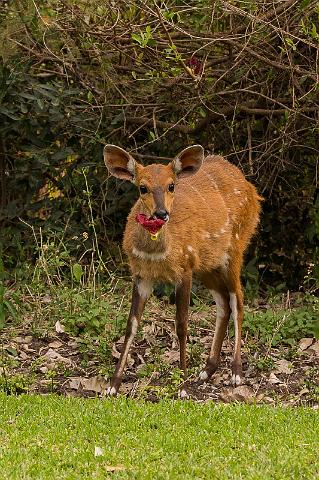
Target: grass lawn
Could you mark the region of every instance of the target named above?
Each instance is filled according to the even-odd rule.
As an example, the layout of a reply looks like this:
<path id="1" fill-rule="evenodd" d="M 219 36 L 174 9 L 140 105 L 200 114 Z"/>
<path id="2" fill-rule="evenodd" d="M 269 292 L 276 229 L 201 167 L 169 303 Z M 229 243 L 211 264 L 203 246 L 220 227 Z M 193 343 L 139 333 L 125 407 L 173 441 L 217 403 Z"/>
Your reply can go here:
<path id="1" fill-rule="evenodd" d="M 0 394 L 0 470 L 2 479 L 101 479 L 105 478 L 154 479 L 279 479 L 319 479 L 319 429 L 318 412 L 309 408 L 285 408 L 239 404 L 227 405 L 210 403 L 204 404 L 176 401 L 164 401 L 154 404 L 122 398 L 109 400 L 66 398 L 54 396 L 7 396 Z"/>

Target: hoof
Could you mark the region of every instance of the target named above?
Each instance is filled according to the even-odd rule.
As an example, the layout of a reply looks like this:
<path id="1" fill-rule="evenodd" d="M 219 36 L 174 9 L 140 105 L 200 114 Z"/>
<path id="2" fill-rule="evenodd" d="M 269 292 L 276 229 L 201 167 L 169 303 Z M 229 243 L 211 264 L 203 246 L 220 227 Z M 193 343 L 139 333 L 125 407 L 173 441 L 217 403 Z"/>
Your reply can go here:
<path id="1" fill-rule="evenodd" d="M 106 394 L 106 395 L 110 397 L 114 397 L 117 396 L 118 391 L 117 391 L 115 387 L 111 387 L 111 386 L 107 389 Z"/>
<path id="2" fill-rule="evenodd" d="M 204 370 L 200 372 L 199 377 L 199 381 L 203 381 L 202 382 L 206 381 L 209 377 L 209 376 L 206 370 Z"/>
<path id="3" fill-rule="evenodd" d="M 242 384 L 242 379 L 241 375 L 237 374 L 233 374 L 231 378 L 232 385 L 236 387 Z"/>

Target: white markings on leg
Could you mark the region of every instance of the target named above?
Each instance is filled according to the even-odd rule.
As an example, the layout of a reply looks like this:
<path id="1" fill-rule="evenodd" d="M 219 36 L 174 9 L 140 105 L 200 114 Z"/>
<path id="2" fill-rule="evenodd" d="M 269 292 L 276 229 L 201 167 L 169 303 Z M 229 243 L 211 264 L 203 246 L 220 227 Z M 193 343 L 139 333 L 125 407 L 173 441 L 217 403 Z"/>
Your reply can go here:
<path id="1" fill-rule="evenodd" d="M 116 391 L 115 387 L 109 387 L 107 390 L 106 394 L 108 395 L 106 396 L 115 396 L 117 393 L 117 389 Z"/>
<path id="2" fill-rule="evenodd" d="M 132 321 L 131 328 L 131 333 L 128 339 L 125 349 L 122 354 L 121 363 L 120 362 L 119 372 L 121 372 L 124 370 L 126 363 L 128 353 L 138 329 L 138 323 L 137 319 L 133 316 L 131 323 Z"/>
<path id="3" fill-rule="evenodd" d="M 231 381 L 234 386 L 238 386 L 241 385 L 242 381 L 241 377 L 242 376 L 233 374 L 231 378 Z"/>
<path id="4" fill-rule="evenodd" d="M 238 317 L 237 302 L 237 298 L 236 293 L 230 293 L 230 305 L 232 317 L 234 321 L 235 331 L 235 343 L 237 343 L 238 331 Z"/>
<path id="5" fill-rule="evenodd" d="M 200 380 L 204 381 L 208 379 L 208 375 L 206 371 L 204 370 L 200 372 L 199 377 Z"/>
<path id="6" fill-rule="evenodd" d="M 214 290 L 209 290 L 212 294 L 216 304 L 216 322 L 214 335 L 210 353 L 210 357 L 213 357 L 216 349 L 217 333 L 221 327 L 223 318 L 224 318 L 225 314 L 224 304 L 223 301 L 223 297 L 221 294 Z"/>
<path id="7" fill-rule="evenodd" d="M 153 283 L 149 280 L 148 280 L 143 279 L 139 281 L 138 286 L 138 292 L 140 296 L 144 299 L 146 299 L 151 295 L 153 288 Z"/>
<path id="8" fill-rule="evenodd" d="M 232 317 L 234 322 L 235 336 L 234 356 L 234 360 L 237 356 L 238 352 L 238 348 L 240 348 L 239 328 L 238 327 L 238 316 L 237 297 L 236 293 L 230 293 L 230 305 Z M 231 380 L 233 385 L 237 386 L 241 384 L 242 382 L 241 376 L 237 374 L 233 374 Z"/>

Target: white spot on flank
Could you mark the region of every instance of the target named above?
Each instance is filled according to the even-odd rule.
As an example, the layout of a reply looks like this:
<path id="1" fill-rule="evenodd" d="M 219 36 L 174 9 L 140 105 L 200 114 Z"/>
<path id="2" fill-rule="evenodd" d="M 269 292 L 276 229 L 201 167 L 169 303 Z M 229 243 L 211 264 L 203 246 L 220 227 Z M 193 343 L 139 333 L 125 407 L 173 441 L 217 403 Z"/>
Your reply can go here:
<path id="1" fill-rule="evenodd" d="M 235 234 L 235 235 L 235 236 L 238 241 L 239 237 L 238 233 Z"/>
<path id="2" fill-rule="evenodd" d="M 220 235 L 216 233 L 214 234 L 213 235 L 214 238 L 219 238 Z"/>
<path id="3" fill-rule="evenodd" d="M 132 252 L 135 256 L 144 260 L 156 261 L 160 261 L 165 259 L 168 255 L 168 251 L 162 252 L 151 252 L 153 253 L 143 251 L 133 247 Z"/>
<path id="4" fill-rule="evenodd" d="M 153 287 L 153 283 L 151 281 L 147 280 L 140 280 L 138 284 L 138 291 L 139 295 L 143 298 L 147 298 L 151 295 Z"/>
<path id="5" fill-rule="evenodd" d="M 208 375 L 206 371 L 204 369 L 201 373 L 200 371 L 199 378 L 200 380 L 204 381 L 208 379 Z"/>
<path id="6" fill-rule="evenodd" d="M 240 195 L 241 194 L 241 190 L 240 190 L 236 188 L 234 190 L 234 194 L 236 195 Z"/>
<path id="7" fill-rule="evenodd" d="M 202 238 L 205 239 L 209 239 L 210 237 L 210 233 L 206 231 L 207 232 L 203 232 Z"/>
<path id="8" fill-rule="evenodd" d="M 220 231 L 221 235 L 222 234 L 226 233 L 226 231 L 223 227 Z"/>
<path id="9" fill-rule="evenodd" d="M 193 247 L 189 245 L 188 244 L 187 249 L 189 252 L 193 252 Z"/>

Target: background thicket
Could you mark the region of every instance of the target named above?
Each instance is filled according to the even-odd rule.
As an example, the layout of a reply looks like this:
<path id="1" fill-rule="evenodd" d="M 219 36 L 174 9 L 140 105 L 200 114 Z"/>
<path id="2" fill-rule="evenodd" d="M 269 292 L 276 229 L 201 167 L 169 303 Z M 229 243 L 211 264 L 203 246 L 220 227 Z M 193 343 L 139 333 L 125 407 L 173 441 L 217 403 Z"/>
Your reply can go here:
<path id="1" fill-rule="evenodd" d="M 208 152 L 221 154 L 241 168 L 265 198 L 261 226 L 245 272 L 248 282 L 260 281 L 277 288 L 297 288 L 301 285 L 312 288 L 318 280 L 319 201 L 318 188 L 318 85 L 319 7 L 317 1 L 305 0 L 234 0 L 158 1 L 13 0 L 0 3 L 0 220 L 2 253 L 6 266 L 19 272 L 46 250 L 47 257 L 62 267 L 71 260 L 85 264 L 98 257 L 108 269 L 114 266 L 110 259 L 119 255 L 118 245 L 126 216 L 136 194 L 133 186 L 108 178 L 102 159 L 102 148 L 105 143 L 114 143 L 128 149 L 142 162 L 166 161 L 187 145 L 200 142 Z"/>

